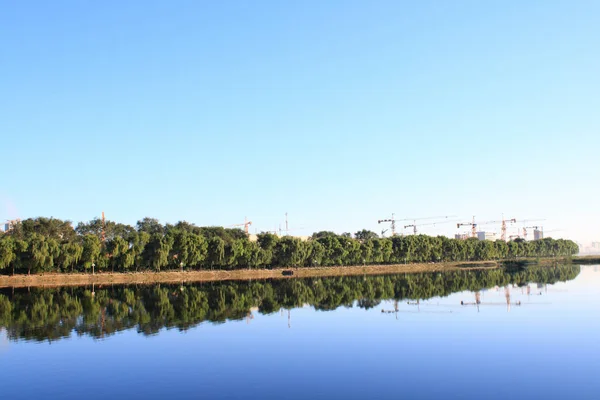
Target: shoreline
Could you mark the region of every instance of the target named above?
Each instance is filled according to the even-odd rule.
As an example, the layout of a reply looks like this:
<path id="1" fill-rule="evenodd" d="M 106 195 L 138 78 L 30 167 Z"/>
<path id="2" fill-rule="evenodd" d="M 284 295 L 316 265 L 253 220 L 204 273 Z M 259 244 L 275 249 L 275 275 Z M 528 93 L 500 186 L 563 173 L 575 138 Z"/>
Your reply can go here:
<path id="1" fill-rule="evenodd" d="M 366 275 L 380 275 L 406 273 L 440 272 L 445 271 L 496 269 L 505 261 L 489 261 L 425 263 L 356 266 L 302 267 L 298 268 L 252 269 L 201 271 L 186 271 L 182 272 L 173 270 L 158 272 L 143 271 L 139 272 L 101 272 L 94 275 L 87 273 L 52 273 L 27 275 L 23 274 L 13 275 L 0 275 L 0 288 L 49 287 L 122 284 L 186 283 L 197 282 L 212 282 L 234 280 L 247 281 L 252 280 L 347 276 Z M 600 262 L 599 256 L 580 256 L 569 259 L 559 258 L 523 259 L 519 261 L 531 262 L 541 266 L 557 263 L 577 263 L 588 264 Z M 283 275 L 283 271 L 293 271 L 293 275 Z"/>
<path id="2" fill-rule="evenodd" d="M 47 287 L 74 286 L 120 284 L 136 284 L 209 282 L 237 280 L 287 279 L 300 278 L 345 276 L 362 275 L 378 275 L 404 273 L 436 272 L 456 270 L 467 270 L 494 269 L 499 267 L 499 263 L 494 261 L 486 262 L 457 262 L 425 264 L 426 263 L 363 266 L 333 267 L 288 268 L 244 270 L 185 271 L 145 272 L 102 272 L 94 275 L 82 273 L 56 273 L 6 276 L 0 276 L 0 288 Z M 283 275 L 283 271 L 293 271 L 293 275 Z"/>

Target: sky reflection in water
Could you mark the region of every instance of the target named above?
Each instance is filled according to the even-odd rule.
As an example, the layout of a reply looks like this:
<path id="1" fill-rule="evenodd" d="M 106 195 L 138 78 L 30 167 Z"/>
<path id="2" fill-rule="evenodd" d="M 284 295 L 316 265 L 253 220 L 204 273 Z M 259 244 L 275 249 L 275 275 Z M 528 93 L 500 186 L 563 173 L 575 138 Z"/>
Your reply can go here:
<path id="1" fill-rule="evenodd" d="M 186 330 L 159 328 L 157 334 L 147 336 L 129 328 L 101 339 L 71 334 L 69 338 L 50 341 L 9 340 L 5 330 L 0 335 L 0 360 L 2 391 L 5 398 L 123 398 L 255 398 L 259 399 L 344 398 L 474 398 L 600 398 L 600 343 L 600 275 L 598 266 L 583 266 L 575 279 L 550 285 L 534 285 L 510 288 L 510 311 L 504 287 L 480 291 L 480 307 L 475 306 L 476 295 L 469 290 L 417 302 L 408 299 L 383 301 L 371 309 L 339 307 L 334 311 L 317 311 L 311 306 L 282 310 L 266 315 L 254 310 L 251 317 L 222 323 L 203 322 Z"/>

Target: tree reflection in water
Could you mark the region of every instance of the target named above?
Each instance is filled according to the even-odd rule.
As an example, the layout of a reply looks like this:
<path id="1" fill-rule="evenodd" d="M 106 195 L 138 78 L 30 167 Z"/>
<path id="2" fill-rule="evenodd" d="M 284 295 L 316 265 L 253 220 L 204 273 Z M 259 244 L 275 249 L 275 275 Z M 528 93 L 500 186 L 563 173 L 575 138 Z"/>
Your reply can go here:
<path id="1" fill-rule="evenodd" d="M 100 338 L 125 330 L 134 329 L 145 335 L 155 334 L 163 328 L 188 329 L 204 322 L 217 323 L 251 318 L 251 309 L 266 314 L 302 306 L 307 304 L 321 311 L 334 310 L 341 306 L 369 309 L 376 307 L 382 300 L 417 301 L 467 290 L 477 292 L 482 289 L 512 285 L 523 286 L 529 283 L 550 284 L 574 279 L 580 272 L 580 266 L 568 265 L 551 267 L 534 267 L 510 273 L 502 269 L 374 276 L 358 276 L 252 281 L 232 281 L 175 285 L 111 286 L 14 289 L 0 289 L 0 331 L 3 327 L 9 340 L 55 340 L 76 334 Z"/>

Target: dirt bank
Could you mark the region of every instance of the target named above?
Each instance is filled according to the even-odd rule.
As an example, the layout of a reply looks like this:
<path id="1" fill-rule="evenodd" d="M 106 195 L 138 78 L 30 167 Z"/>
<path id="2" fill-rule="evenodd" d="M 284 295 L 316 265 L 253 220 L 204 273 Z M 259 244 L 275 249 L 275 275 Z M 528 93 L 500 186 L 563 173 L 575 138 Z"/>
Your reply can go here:
<path id="1" fill-rule="evenodd" d="M 199 282 L 234 280 L 281 279 L 315 277 L 365 275 L 430 272 L 469 269 L 498 268 L 497 262 L 476 263 L 462 263 L 447 263 L 365 266 L 341 267 L 304 268 L 292 269 L 267 269 L 224 271 L 193 271 L 179 272 L 175 271 L 161 272 L 122 273 L 72 274 L 49 274 L 0 276 L 0 287 L 40 287 L 63 286 L 76 286 L 92 284 L 141 284 L 164 283 Z M 283 271 L 293 271 L 293 276 L 283 275 Z"/>

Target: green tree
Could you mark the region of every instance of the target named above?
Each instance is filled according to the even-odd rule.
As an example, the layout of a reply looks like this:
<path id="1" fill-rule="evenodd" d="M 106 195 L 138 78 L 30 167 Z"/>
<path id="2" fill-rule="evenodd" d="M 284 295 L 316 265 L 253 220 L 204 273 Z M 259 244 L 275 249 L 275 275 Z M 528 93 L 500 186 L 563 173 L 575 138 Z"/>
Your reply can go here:
<path id="1" fill-rule="evenodd" d="M 16 257 L 12 264 L 13 268 L 12 269 L 12 274 L 15 275 L 15 270 L 23 271 L 29 267 L 27 266 L 28 260 L 28 252 L 27 252 L 29 244 L 26 240 L 16 238 L 14 239 L 15 249 L 15 253 Z"/>
<path id="2" fill-rule="evenodd" d="M 360 254 L 361 252 L 360 259 L 361 257 L 363 263 L 370 264 L 374 262 L 373 258 L 374 248 L 374 243 L 378 240 L 376 239 L 372 238 L 364 241 L 360 244 Z"/>
<path id="3" fill-rule="evenodd" d="M 130 226 L 97 218 L 87 223 L 79 223 L 75 230 L 69 221 L 40 217 L 17 223 L 7 232 L 0 235 L 1 249 L 0 269 L 12 268 L 14 272 L 63 272 L 78 267 L 87 270 L 94 264 L 100 270 L 110 266 L 113 270 L 148 269 L 159 270 L 183 266 L 194 269 L 211 268 L 243 268 L 333 265 L 345 265 L 505 259 L 521 257 L 569 257 L 579 252 L 577 244 L 568 240 L 547 238 L 529 242 L 519 239 L 507 243 L 503 241 L 488 242 L 475 239 L 460 240 L 422 235 L 396 236 L 389 238 L 378 238 L 374 232 L 366 230 L 357 231 L 354 236 L 326 231 L 316 232 L 307 243 L 292 237 L 279 238 L 273 234 L 261 233 L 256 242 L 250 242 L 248 237 L 242 230 L 219 227 L 199 227 L 184 221 L 163 226 L 155 219 L 149 217 L 137 222 L 137 230 Z M 101 241 L 104 231 L 107 241 Z"/>
<path id="4" fill-rule="evenodd" d="M 83 238 L 81 262 L 85 270 L 88 270 L 92 268 L 92 264 L 96 264 L 97 263 L 101 253 L 101 240 L 96 236 L 92 234 L 86 234 Z"/>
<path id="5" fill-rule="evenodd" d="M 109 259 L 109 263 L 111 267 L 112 272 L 114 272 L 115 268 L 120 269 L 128 269 L 131 265 L 134 257 L 128 256 L 130 243 L 120 236 L 116 236 L 108 241 L 106 248 Z"/>
<path id="6" fill-rule="evenodd" d="M 224 261 L 225 257 L 225 243 L 223 239 L 217 236 L 208 239 L 207 260 L 212 270 L 214 266 L 223 266 Z"/>
<path id="7" fill-rule="evenodd" d="M 389 263 L 391 259 L 393 250 L 392 241 L 389 239 L 385 238 L 380 240 L 381 248 L 381 253 L 383 261 L 383 263 Z"/>
<path id="8" fill-rule="evenodd" d="M 177 267 L 181 265 L 195 268 L 205 261 L 207 255 L 208 245 L 205 239 L 201 236 L 192 232 L 176 230 L 172 233 L 174 240 L 172 250 L 174 260 Z"/>
<path id="9" fill-rule="evenodd" d="M 83 236 L 88 234 L 92 234 L 96 236 L 100 239 L 102 239 L 102 233 L 104 230 L 105 239 L 110 241 L 117 237 L 125 237 L 136 231 L 132 226 L 118 223 L 108 220 L 103 221 L 99 218 L 96 218 L 86 223 L 80 222 L 75 229 L 78 235 Z"/>
<path id="10" fill-rule="evenodd" d="M 303 264 L 303 262 L 306 257 L 305 249 L 300 239 L 288 236 L 285 236 L 278 241 L 275 248 L 275 256 L 276 264 L 283 267 L 295 267 Z"/>
<path id="11" fill-rule="evenodd" d="M 7 269 L 13 263 L 16 258 L 16 246 L 14 238 L 5 234 L 0 237 L 0 270 Z"/>
<path id="12" fill-rule="evenodd" d="M 354 235 L 355 239 L 356 239 L 362 242 L 373 239 L 379 239 L 378 235 L 374 232 L 369 230 L 363 229 L 364 230 L 357 231 Z"/>
<path id="13" fill-rule="evenodd" d="M 143 255 L 144 263 L 154 270 L 159 271 L 163 267 L 167 266 L 169 262 L 169 254 L 173 245 L 173 237 L 169 235 L 164 236 L 160 233 L 155 233 L 151 235 L 150 240 L 144 249 Z"/>
<path id="14" fill-rule="evenodd" d="M 129 235 L 130 248 L 128 253 L 128 257 L 132 257 L 137 272 L 139 268 L 144 267 L 144 251 L 146 247 L 150 240 L 150 235 L 146 232 L 140 231 L 142 232 L 135 232 Z"/>
<path id="15" fill-rule="evenodd" d="M 228 244 L 232 244 L 236 240 L 247 239 L 247 236 L 243 230 L 237 228 L 233 229 L 220 227 L 201 227 L 198 232 L 208 240 L 214 237 L 218 237 L 224 240 Z"/>
<path id="16" fill-rule="evenodd" d="M 312 240 L 307 243 L 307 256 L 305 262 L 306 266 L 314 267 L 322 265 L 325 254 L 325 249 L 323 245 L 317 241 Z"/>
<path id="17" fill-rule="evenodd" d="M 335 233 L 330 231 L 319 231 L 321 232 L 316 232 L 312 234 L 311 239 L 318 239 L 328 237 L 335 237 L 339 236 Z"/>
<path id="18" fill-rule="evenodd" d="M 54 239 L 50 237 L 46 237 L 40 234 L 34 232 L 29 234 L 27 238 L 28 243 L 26 253 L 26 260 L 25 264 L 27 269 L 29 275 L 33 269 L 34 272 L 50 271 L 54 266 L 54 260 L 60 255 L 60 250 L 58 242 Z"/>
<path id="19" fill-rule="evenodd" d="M 137 222 L 137 228 L 138 232 L 145 232 L 151 235 L 159 234 L 162 235 L 165 233 L 165 229 L 161 223 L 155 218 L 146 217 L 141 220 Z"/>
<path id="20" fill-rule="evenodd" d="M 39 218 L 32 218 L 21 221 L 22 229 L 25 236 L 35 233 L 45 237 L 54 239 L 58 241 L 72 241 L 76 238 L 76 233 L 70 221 L 64 221 L 59 219 L 53 218 L 37 217 Z"/>
<path id="21" fill-rule="evenodd" d="M 262 250 L 262 257 L 261 264 L 266 266 L 270 266 L 273 261 L 273 256 L 276 245 L 279 239 L 276 235 L 269 233 L 262 233 L 257 235 L 257 240 L 258 244 Z"/>
<path id="22" fill-rule="evenodd" d="M 241 248 L 237 256 L 236 260 L 235 265 L 240 268 L 255 268 L 259 266 L 261 261 L 261 249 L 257 242 L 252 242 L 245 240 L 241 240 L 243 241 L 239 241 Z"/>
<path id="23" fill-rule="evenodd" d="M 71 242 L 65 242 L 60 245 L 60 255 L 58 259 L 58 265 L 61 269 L 66 270 L 70 268 L 71 272 L 80 260 L 82 256 L 83 250 L 83 246 L 79 242 L 73 241 Z"/>

